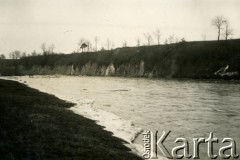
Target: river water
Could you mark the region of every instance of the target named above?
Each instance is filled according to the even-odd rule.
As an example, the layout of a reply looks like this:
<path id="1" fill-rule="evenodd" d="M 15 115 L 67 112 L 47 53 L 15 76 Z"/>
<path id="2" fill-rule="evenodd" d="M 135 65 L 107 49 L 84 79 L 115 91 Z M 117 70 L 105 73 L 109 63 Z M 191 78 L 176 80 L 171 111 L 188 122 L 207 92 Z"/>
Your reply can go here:
<path id="1" fill-rule="evenodd" d="M 166 141 L 166 146 L 170 148 L 177 144 L 174 142 L 176 138 L 181 137 L 188 139 L 190 144 L 190 153 L 192 150 L 192 138 L 198 138 L 202 137 L 207 139 L 209 136 L 209 132 L 214 132 L 214 136 L 219 139 L 219 143 L 215 145 L 214 151 L 218 156 L 218 150 L 223 145 L 221 142 L 224 137 L 232 137 L 236 142 L 237 150 L 240 154 L 240 81 L 226 81 L 180 80 L 131 78 L 106 77 L 64 77 L 57 78 L 42 78 L 44 77 L 33 78 L 23 77 L 19 79 L 36 88 L 40 88 L 45 85 L 45 91 L 59 95 L 67 95 L 67 99 L 93 102 L 95 108 L 104 110 L 113 113 L 127 121 L 131 121 L 133 126 L 152 131 L 158 130 L 160 135 L 162 131 L 172 131 Z M 200 159 L 207 159 L 207 145 L 203 143 L 200 147 Z M 134 143 L 143 145 L 141 133 L 135 140 Z M 102 117 L 106 119 L 107 117 Z"/>

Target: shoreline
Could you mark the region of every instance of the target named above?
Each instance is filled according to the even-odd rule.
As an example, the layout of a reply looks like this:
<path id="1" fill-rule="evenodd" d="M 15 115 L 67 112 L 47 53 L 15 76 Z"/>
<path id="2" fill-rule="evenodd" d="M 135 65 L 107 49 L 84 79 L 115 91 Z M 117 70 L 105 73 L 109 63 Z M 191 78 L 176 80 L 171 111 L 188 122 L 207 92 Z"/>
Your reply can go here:
<path id="1" fill-rule="evenodd" d="M 110 76 L 92 75 L 94 76 L 88 75 L 75 75 L 57 74 L 51 74 L 41 75 L 36 74 L 37 75 L 19 75 L 5 76 L 1 76 L 0 74 L 0 78 L 11 78 L 9 79 L 16 77 L 14 78 L 20 77 L 37 78 L 52 78 L 69 77 L 101 77 L 114 78 L 118 78 L 135 79 L 139 79 L 156 80 L 160 80 L 181 81 L 181 80 L 183 81 L 187 80 L 188 81 L 194 81 L 211 82 L 235 82 L 240 83 L 240 79 L 233 79 L 215 78 L 190 78 L 172 77 L 171 78 L 165 77 L 141 77 L 123 76 Z"/>
<path id="2" fill-rule="evenodd" d="M 0 134 L 1 140 L 1 145 L 0 150 L 2 154 L 1 157 L 4 159 L 67 159 L 72 158 L 77 159 L 81 158 L 86 159 L 142 159 L 123 144 L 126 143 L 126 141 L 114 136 L 111 132 L 104 130 L 104 127 L 99 125 L 95 121 L 83 116 L 77 114 L 69 110 L 75 104 L 63 100 L 51 94 L 45 93 L 21 83 L 13 80 L 4 79 L 0 78 L 0 94 L 1 110 L 0 114 L 1 124 Z"/>
<path id="3" fill-rule="evenodd" d="M 32 88 L 34 88 L 42 92 L 50 94 L 55 96 L 61 99 L 71 103 L 75 103 L 76 104 L 72 107 L 67 109 L 69 110 L 74 112 L 74 113 L 79 115 L 90 119 L 96 121 L 96 125 L 97 124 L 104 127 L 104 130 L 112 132 L 115 137 L 122 139 L 129 143 L 124 143 L 125 146 L 132 150 L 133 153 L 139 156 L 142 156 L 142 153 L 143 147 L 139 144 L 134 143 L 134 140 L 144 131 L 140 128 L 135 127 L 133 122 L 125 120 L 115 114 L 98 108 L 94 108 L 94 101 L 89 101 L 87 100 L 79 102 L 79 100 L 75 100 L 70 98 L 65 95 L 57 95 L 54 93 L 50 92 L 47 88 L 40 85 L 37 86 L 30 83 L 29 84 L 29 79 L 33 79 L 32 78 L 25 76 L 17 77 L 19 76 L 15 76 L 13 77 L 2 77 L 3 79 L 16 81 L 26 85 Z M 35 78 L 54 78 L 52 77 L 46 77 L 39 76 Z M 123 129 L 119 129 L 119 127 L 124 127 Z M 105 117 L 109 117 L 106 120 Z"/>
<path id="4" fill-rule="evenodd" d="M 122 139 L 129 143 L 124 143 L 124 145 L 131 149 L 133 153 L 138 154 L 136 155 L 141 156 L 142 149 L 143 149 L 141 145 L 134 143 L 135 138 L 144 131 L 140 128 L 137 128 L 132 125 L 134 123 L 129 121 L 125 120 L 118 116 L 113 113 L 100 109 L 96 109 L 92 108 L 93 103 L 92 102 L 88 102 L 83 104 L 78 104 L 68 109 L 70 110 L 77 114 L 93 120 L 99 125 L 104 127 L 104 130 L 112 132 L 114 136 Z M 123 129 L 119 129 L 120 126 L 124 126 L 127 128 Z M 109 117 L 106 120 L 102 119 L 102 117 L 107 117 L 105 116 Z"/>
<path id="5" fill-rule="evenodd" d="M 103 126 L 104 130 L 112 132 L 114 137 L 120 138 L 126 142 L 122 143 L 132 151 L 132 153 L 133 153 L 141 157 L 142 155 L 143 147 L 139 142 L 138 140 L 138 143 L 131 142 L 140 137 L 143 130 L 132 125 L 134 123 L 133 122 L 122 119 L 121 117 L 111 112 L 101 109 L 94 105 L 95 100 L 84 99 L 86 100 L 80 100 L 80 96 L 78 100 L 71 97 L 73 96 L 66 93 L 62 94 L 61 95 L 62 92 L 57 93 L 52 90 L 50 85 L 49 87 L 43 83 L 42 84 L 36 79 L 41 79 L 41 78 L 45 79 L 54 80 L 55 82 L 55 77 L 45 77 L 40 76 L 33 78 L 31 78 L 27 76 L 20 76 L 22 77 L 15 76 L 17 77 L 12 77 L 9 79 L 14 80 L 15 80 L 21 83 L 28 85 L 28 86 L 39 90 L 39 91 L 47 93 L 55 96 L 66 101 L 71 103 L 75 103 L 76 104 L 72 107 L 67 109 L 72 111 L 77 114 L 85 117 L 95 121 L 97 125 Z M 61 76 L 57 78 L 68 78 L 70 77 L 75 78 L 79 78 L 79 76 Z M 160 160 L 166 160 L 166 158 L 159 155 L 158 158 Z M 123 131 L 119 128 L 124 127 Z M 106 120 L 105 117 L 109 117 Z M 88 76 L 83 76 L 86 77 L 90 77 Z M 114 78 L 118 78 L 116 77 L 111 77 Z M 35 80 L 37 80 L 36 82 L 35 84 Z M 7 79 L 9 78 L 8 76 Z"/>

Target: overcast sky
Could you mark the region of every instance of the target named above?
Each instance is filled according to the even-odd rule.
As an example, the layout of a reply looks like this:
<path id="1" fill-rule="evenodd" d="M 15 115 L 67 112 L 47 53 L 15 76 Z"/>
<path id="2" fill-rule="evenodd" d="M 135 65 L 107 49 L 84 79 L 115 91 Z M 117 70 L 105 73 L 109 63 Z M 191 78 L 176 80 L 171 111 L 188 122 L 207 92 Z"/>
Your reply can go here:
<path id="1" fill-rule="evenodd" d="M 108 38 L 114 43 L 116 47 L 122 46 L 123 42 L 127 41 L 128 46 L 132 46 L 136 45 L 136 38 L 140 37 L 142 43 L 146 43 L 143 34 L 147 32 L 151 33 L 159 27 L 162 35 L 161 40 L 162 44 L 166 38 L 173 34 L 180 39 L 184 37 L 187 41 L 202 40 L 205 34 L 207 40 L 217 39 L 217 34 L 216 30 L 211 24 L 211 19 L 218 15 L 222 15 L 228 18 L 235 34 L 231 38 L 240 38 L 240 0 L 0 0 L 0 53 L 8 54 L 10 52 L 16 50 L 24 51 L 30 53 L 34 50 L 40 52 L 40 45 L 44 42 L 48 45 L 55 44 L 55 51 L 58 52 L 70 53 L 78 49 L 78 43 L 81 38 L 89 39 L 94 44 L 94 37 L 98 36 L 100 40 L 99 45 L 106 47 L 106 39 Z"/>

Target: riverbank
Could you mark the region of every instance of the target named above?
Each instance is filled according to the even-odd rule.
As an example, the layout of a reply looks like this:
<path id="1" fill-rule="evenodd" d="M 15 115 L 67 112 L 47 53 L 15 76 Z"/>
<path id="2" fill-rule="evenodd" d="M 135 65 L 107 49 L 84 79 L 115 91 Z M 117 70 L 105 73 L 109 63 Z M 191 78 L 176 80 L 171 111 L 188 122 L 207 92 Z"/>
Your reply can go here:
<path id="1" fill-rule="evenodd" d="M 0 74 L 5 75 L 52 75 L 56 74 L 69 75 L 105 76 L 134 77 L 148 77 L 171 78 L 207 79 L 240 79 L 240 67 L 239 63 L 240 59 L 240 39 L 234 39 L 236 40 L 218 41 L 208 41 L 186 42 L 184 41 L 170 44 L 149 46 L 129 47 L 118 48 L 111 50 L 104 50 L 96 52 L 75 53 L 67 54 L 60 54 L 42 55 L 23 57 L 18 60 L 1 60 L 0 67 Z"/>
<path id="2" fill-rule="evenodd" d="M 127 142 L 113 136 L 111 132 L 106 131 L 102 126 L 97 125 L 95 121 L 89 119 L 74 113 L 68 109 L 74 106 L 74 104 L 60 99 L 52 95 L 38 91 L 18 82 L 5 80 L 0 80 L 0 99 L 1 109 L 0 116 L 1 128 L 0 132 L 1 146 L 0 145 L 1 158 L 8 159 L 142 159 L 136 155 L 126 146 Z"/>
<path id="3" fill-rule="evenodd" d="M 146 131 L 149 130 L 153 131 L 158 130 L 159 134 L 164 130 L 166 131 L 171 130 L 171 136 L 165 144 L 172 148 L 176 137 L 183 136 L 187 138 L 200 137 L 206 137 L 205 133 L 215 131 L 218 138 L 231 137 L 236 140 L 239 149 L 239 114 L 240 116 L 239 107 L 240 102 L 239 99 L 239 81 L 226 81 L 218 80 L 212 81 L 185 79 L 174 79 L 130 78 L 111 77 L 67 76 L 59 76 L 55 77 L 43 76 L 34 76 L 33 78 L 26 76 L 21 77 L 5 77 L 12 78 L 20 82 L 25 83 L 31 87 L 47 93 L 52 94 L 62 99 L 78 104 L 70 109 L 76 109 L 77 113 L 91 119 L 96 120 L 97 124 L 104 126 L 111 132 L 122 133 L 121 138 L 129 142 L 134 132 L 127 132 L 135 128 L 141 128 Z M 142 135 L 140 134 L 133 144 L 139 144 L 143 147 Z M 205 149 L 201 149 L 201 159 L 207 159 L 207 154 Z M 213 153 L 219 153 L 216 149 Z"/>

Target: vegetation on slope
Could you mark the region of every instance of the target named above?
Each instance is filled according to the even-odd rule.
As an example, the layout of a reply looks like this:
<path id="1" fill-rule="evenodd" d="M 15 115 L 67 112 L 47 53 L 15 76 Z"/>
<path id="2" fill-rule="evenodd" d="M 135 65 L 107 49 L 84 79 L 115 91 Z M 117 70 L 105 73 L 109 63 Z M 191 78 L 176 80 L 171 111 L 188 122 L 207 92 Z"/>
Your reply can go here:
<path id="1" fill-rule="evenodd" d="M 20 67 L 18 74 L 25 73 L 20 70 L 29 70 L 35 66 L 46 67 L 49 69 L 53 69 L 58 66 L 74 66 L 74 68 L 81 68 L 88 63 L 95 63 L 98 67 L 107 66 L 112 63 L 116 69 L 121 66 L 134 66 L 139 65 L 141 61 L 144 61 L 144 76 L 148 76 L 150 74 L 155 77 L 199 78 L 219 78 L 214 75 L 216 71 L 223 67 L 229 66 L 228 72 L 240 72 L 240 41 L 238 38 L 237 40 L 219 41 L 185 42 L 181 42 L 173 44 L 150 46 L 130 47 L 118 48 L 114 50 L 82 53 L 51 55 L 27 57 L 18 60 L 18 64 Z M 119 70 L 118 76 L 132 76 L 129 74 L 124 74 Z M 129 67 L 123 71 L 126 73 Z M 10 66 L 14 66 L 13 62 Z M 0 70 L 2 74 L 5 72 Z"/>
<path id="2" fill-rule="evenodd" d="M 123 140 L 117 138 L 112 136 L 112 133 L 104 130 L 102 126 L 97 125 L 94 121 L 75 114 L 66 109 L 74 105 L 72 103 L 66 102 L 53 96 L 28 87 L 27 86 L 14 81 L 0 80 L 0 152 L 1 154 L 0 159 L 29 159 L 33 160 L 44 159 L 106 159 L 141 159 L 130 152 L 128 148 L 123 145 Z"/>

